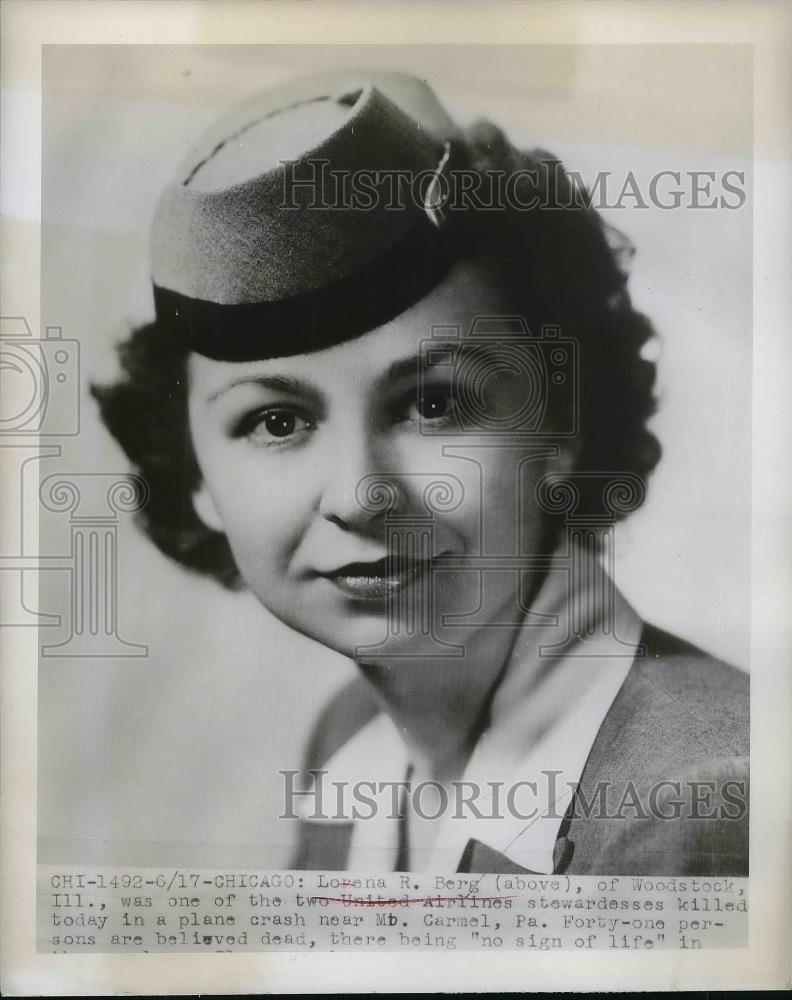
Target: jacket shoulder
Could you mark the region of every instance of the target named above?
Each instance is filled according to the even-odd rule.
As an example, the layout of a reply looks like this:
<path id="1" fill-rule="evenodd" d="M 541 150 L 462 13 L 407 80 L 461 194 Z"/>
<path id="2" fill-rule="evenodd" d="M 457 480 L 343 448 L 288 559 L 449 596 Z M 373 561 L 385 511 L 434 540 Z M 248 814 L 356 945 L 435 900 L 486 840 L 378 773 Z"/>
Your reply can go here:
<path id="1" fill-rule="evenodd" d="M 576 802 L 599 803 L 593 813 L 573 816 L 568 832 L 576 847 L 570 871 L 581 874 L 748 874 L 749 683 L 747 675 L 683 640 L 652 626 L 646 626 L 640 640 L 644 655 L 635 660 L 598 733 L 582 775 Z"/>
<path id="2" fill-rule="evenodd" d="M 670 750 L 669 742 L 682 752 L 686 746 L 696 754 L 696 762 L 703 756 L 730 757 L 747 755 L 749 751 L 749 679 L 746 673 L 712 656 L 690 643 L 651 625 L 645 625 L 641 639 L 644 656 L 637 658 L 612 709 L 629 734 L 662 750 L 661 742 Z M 631 721 L 640 723 L 640 727 L 630 726 Z"/>
<path id="3" fill-rule="evenodd" d="M 720 771 L 725 762 L 748 758 L 749 751 L 749 683 L 747 675 L 681 639 L 652 626 L 645 626 L 641 639 L 644 655 L 636 658 L 595 739 L 581 778 L 582 785 L 603 781 L 619 784 L 634 780 L 644 782 L 652 778 L 673 779 L 683 774 L 705 770 Z"/>

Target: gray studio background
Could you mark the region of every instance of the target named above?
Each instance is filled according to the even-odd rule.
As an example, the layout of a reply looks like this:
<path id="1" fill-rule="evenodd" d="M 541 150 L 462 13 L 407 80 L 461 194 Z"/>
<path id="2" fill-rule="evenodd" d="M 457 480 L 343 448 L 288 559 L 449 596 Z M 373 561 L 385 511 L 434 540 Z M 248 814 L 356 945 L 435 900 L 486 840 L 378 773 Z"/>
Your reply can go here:
<path id="1" fill-rule="evenodd" d="M 644 185 L 658 170 L 744 170 L 749 193 L 752 134 L 749 48 L 730 46 L 647 46 L 177 47 L 165 46 L 46 46 L 44 52 L 42 167 L 42 326 L 57 325 L 82 345 L 82 427 L 57 459 L 42 460 L 40 472 L 122 472 L 125 458 L 100 425 L 86 391 L 88 382 L 113 376 L 113 344 L 152 312 L 148 270 L 148 229 L 156 198 L 190 141 L 228 105 L 274 82 L 308 71 L 336 66 L 403 68 L 426 78 L 458 121 L 490 116 L 523 145 L 543 145 L 587 178 L 612 170 L 616 192 L 629 169 Z M 353 671 L 349 662 L 280 625 L 246 594 L 230 594 L 169 564 L 124 517 L 119 530 L 118 628 L 124 639 L 149 646 L 145 659 L 43 659 L 39 675 L 39 860 L 79 864 L 286 865 L 293 829 L 279 821 L 279 768 L 298 768 L 308 727 L 328 697 Z M 652 318 L 663 339 L 660 361 L 661 410 L 653 425 L 665 450 L 644 508 L 619 529 L 617 582 L 642 616 L 747 669 L 749 652 L 752 240 L 750 199 L 741 210 L 612 209 L 603 214 L 637 244 L 631 288 L 634 301 Z M 67 574 L 41 573 L 39 607 L 68 616 Z M 68 550 L 68 521 L 49 513 L 42 517 L 41 546 Z M 47 642 L 63 634 L 50 628 Z"/>

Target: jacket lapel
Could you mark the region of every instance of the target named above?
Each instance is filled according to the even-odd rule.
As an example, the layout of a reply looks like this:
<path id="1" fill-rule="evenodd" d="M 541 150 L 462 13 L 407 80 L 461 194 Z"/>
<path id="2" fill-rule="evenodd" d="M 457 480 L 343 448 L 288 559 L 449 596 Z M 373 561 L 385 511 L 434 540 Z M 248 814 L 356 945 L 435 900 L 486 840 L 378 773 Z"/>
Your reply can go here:
<path id="1" fill-rule="evenodd" d="M 503 874 L 539 874 L 517 864 L 500 852 L 475 839 L 470 839 L 465 848 L 456 871 L 462 873 Z M 572 842 L 566 836 L 562 836 L 556 841 L 553 854 L 554 873 L 558 874 L 563 872 L 571 861 L 574 849 Z"/>

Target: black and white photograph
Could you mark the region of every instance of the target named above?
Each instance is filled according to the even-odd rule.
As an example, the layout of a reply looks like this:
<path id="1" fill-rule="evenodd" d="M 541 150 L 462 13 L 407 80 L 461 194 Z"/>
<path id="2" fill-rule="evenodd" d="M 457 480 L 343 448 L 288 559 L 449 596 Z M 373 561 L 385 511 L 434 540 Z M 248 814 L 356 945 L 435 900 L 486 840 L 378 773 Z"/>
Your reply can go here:
<path id="1" fill-rule="evenodd" d="M 757 177 L 756 50 L 731 36 L 711 42 L 467 41 L 439 37 L 274 43 L 254 31 L 245 45 L 232 38 L 41 44 L 40 310 L 2 309 L 3 432 L 8 518 L 20 526 L 2 558 L 5 628 L 36 642 L 35 951 L 52 955 L 249 952 L 404 956 L 597 954 L 730 952 L 756 943 L 748 894 L 767 831 L 754 812 L 750 776 L 766 794 L 768 777 L 753 755 L 769 733 L 756 708 L 766 659 L 757 655 L 757 535 L 773 523 L 767 505 L 757 506 L 757 340 Z"/>
<path id="2" fill-rule="evenodd" d="M 465 46 L 392 52 L 160 48 L 45 53 L 43 290 L 48 318 L 69 317 L 82 334 L 81 458 L 89 439 L 121 489 L 127 470 L 136 531 L 127 515 L 110 557 L 100 530 L 82 544 L 82 560 L 117 597 L 117 614 L 81 592 L 82 630 L 42 649 L 40 849 L 46 861 L 224 864 L 327 870 L 678 875 L 748 874 L 749 689 L 746 602 L 750 512 L 751 122 L 749 62 L 740 47 L 563 51 L 507 46 L 483 61 L 500 65 L 484 86 L 471 79 Z M 702 137 L 694 110 L 685 124 L 700 149 L 595 144 L 569 124 L 595 94 L 563 91 L 570 74 L 597 81 L 596 100 L 608 120 L 638 67 L 646 77 L 713 75 L 731 127 Z M 106 479 L 58 475 L 42 480 L 52 534 L 91 501 Z M 646 93 L 620 123 L 649 130 Z"/>

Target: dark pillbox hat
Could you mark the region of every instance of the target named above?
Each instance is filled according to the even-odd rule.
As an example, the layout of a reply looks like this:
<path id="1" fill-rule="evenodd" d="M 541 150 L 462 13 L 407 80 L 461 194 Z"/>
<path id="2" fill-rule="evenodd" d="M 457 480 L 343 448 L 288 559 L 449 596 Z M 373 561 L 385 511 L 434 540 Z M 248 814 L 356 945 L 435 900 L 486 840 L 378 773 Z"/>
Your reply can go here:
<path id="1" fill-rule="evenodd" d="M 158 324 L 188 341 L 190 348 L 215 359 L 245 360 L 301 353 L 350 339 L 385 322 L 421 298 L 441 280 L 454 258 L 446 225 L 431 204 L 432 179 L 461 147 L 460 133 L 425 82 L 401 73 L 331 73 L 298 80 L 260 94 L 229 112 L 201 138 L 159 200 L 152 231 L 152 273 Z M 364 197 L 351 200 L 349 179 L 366 172 Z"/>

